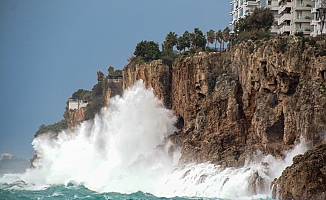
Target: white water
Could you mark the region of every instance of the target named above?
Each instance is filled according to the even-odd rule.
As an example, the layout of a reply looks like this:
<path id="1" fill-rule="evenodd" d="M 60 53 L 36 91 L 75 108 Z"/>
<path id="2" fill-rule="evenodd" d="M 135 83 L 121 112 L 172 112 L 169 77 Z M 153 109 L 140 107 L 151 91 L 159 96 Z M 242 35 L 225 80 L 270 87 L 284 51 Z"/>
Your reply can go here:
<path id="1" fill-rule="evenodd" d="M 166 137 L 175 131 L 174 124 L 176 120 L 171 111 L 164 108 L 161 102 L 156 98 L 151 90 L 146 90 L 143 84 L 140 80 L 131 88 L 124 93 L 123 97 L 111 99 L 109 108 L 103 110 L 102 114 L 96 117 L 94 121 L 85 122 L 72 133 L 63 132 L 59 134 L 58 139 L 54 140 L 45 135 L 34 140 L 32 144 L 41 158 L 33 164 L 37 167 L 18 177 L 27 183 L 39 186 L 45 186 L 51 184 L 62 184 L 66 185 L 70 182 L 82 184 L 92 190 L 103 192 L 133 193 L 139 191 L 151 193 L 157 196 L 171 197 L 176 196 L 195 196 L 199 197 L 240 198 L 251 197 L 257 193 L 266 197 L 271 196 L 269 186 L 271 181 L 280 175 L 283 169 L 292 163 L 292 157 L 307 150 L 304 140 L 286 156 L 285 160 L 278 160 L 271 156 L 264 156 L 258 152 L 255 160 L 240 169 L 228 168 L 224 170 L 209 163 L 196 165 L 192 164 L 180 167 L 176 167 L 180 154 L 178 150 L 173 154 L 168 154 L 169 142 L 164 141 Z M 163 148 L 155 148 L 163 143 L 167 143 Z M 255 190 L 252 185 L 262 185 Z M 266 162 L 270 165 L 261 165 L 261 162 Z M 261 182 L 256 178 L 261 176 Z"/>

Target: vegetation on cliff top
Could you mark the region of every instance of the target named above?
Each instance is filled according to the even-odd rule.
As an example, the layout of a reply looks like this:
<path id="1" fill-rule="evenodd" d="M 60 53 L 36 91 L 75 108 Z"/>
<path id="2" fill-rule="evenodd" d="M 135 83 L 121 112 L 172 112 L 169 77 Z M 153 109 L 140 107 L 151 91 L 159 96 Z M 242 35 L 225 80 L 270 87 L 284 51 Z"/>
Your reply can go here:
<path id="1" fill-rule="evenodd" d="M 171 31 L 167 34 L 160 51 L 158 42 L 143 40 L 136 45 L 134 53 L 128 60 L 129 64 L 124 67 L 134 67 L 143 62 L 149 62 L 154 60 L 161 59 L 164 65 L 165 64 L 171 67 L 176 58 L 183 56 L 191 56 L 198 51 L 224 51 L 224 44 L 230 42 L 233 44 L 249 39 L 253 40 L 257 40 L 265 38 L 270 38 L 269 30 L 274 21 L 273 13 L 268 9 L 261 9 L 256 8 L 251 15 L 241 18 L 235 25 L 235 30 L 231 33 L 230 27 L 227 27 L 223 30 L 214 31 L 213 29 L 207 31 L 206 36 L 199 28 L 195 28 L 192 33 L 187 30 L 181 35 L 179 36 L 175 32 Z M 219 43 L 220 49 L 217 48 L 217 43 Z M 210 47 L 210 45 L 214 45 L 214 47 Z"/>
<path id="2" fill-rule="evenodd" d="M 58 122 L 53 124 L 47 125 L 42 124 L 39 128 L 39 129 L 34 135 L 34 137 L 37 137 L 44 133 L 57 133 L 63 130 L 67 129 L 68 125 L 67 127 L 67 121 L 64 119 L 63 119 Z"/>
<path id="3" fill-rule="evenodd" d="M 82 89 L 79 89 L 75 92 L 69 97 L 75 101 L 88 101 L 87 107 L 81 108 L 85 110 L 84 114 L 85 120 L 92 119 L 101 109 L 105 104 L 105 98 L 104 96 L 108 87 L 108 75 L 106 78 L 103 72 L 99 71 L 97 73 L 97 79 L 98 83 L 94 85 L 91 91 Z M 66 111 L 64 115 L 64 119 L 63 119 L 58 122 L 53 124 L 47 125 L 42 124 L 39 129 L 34 135 L 34 137 L 37 137 L 44 133 L 57 133 L 68 128 L 68 122 L 67 120 L 69 117 L 67 112 L 69 112 L 69 107 L 68 109 L 69 102 L 67 101 Z M 122 70 L 115 70 L 111 65 L 108 69 L 108 74 L 115 76 L 122 76 Z"/>

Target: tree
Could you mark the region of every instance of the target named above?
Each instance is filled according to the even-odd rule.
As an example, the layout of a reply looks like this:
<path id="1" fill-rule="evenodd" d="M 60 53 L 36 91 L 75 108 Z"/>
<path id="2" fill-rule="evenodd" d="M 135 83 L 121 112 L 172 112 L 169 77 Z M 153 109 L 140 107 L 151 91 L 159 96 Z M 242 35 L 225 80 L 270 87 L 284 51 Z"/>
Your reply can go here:
<path id="1" fill-rule="evenodd" d="M 153 41 L 148 41 L 144 40 L 144 41 L 139 42 L 136 47 L 134 53 L 135 56 L 140 56 L 142 60 L 143 60 L 146 62 L 154 60 L 161 58 L 160 57 L 161 52 L 160 52 L 158 43 L 156 43 Z"/>
<path id="2" fill-rule="evenodd" d="M 115 70 L 113 73 L 113 75 L 122 75 L 122 70 Z"/>
<path id="3" fill-rule="evenodd" d="M 189 49 L 191 45 L 191 36 L 190 32 L 186 30 L 183 34 L 182 37 L 183 37 L 184 47 L 184 52 L 187 47 Z"/>
<path id="4" fill-rule="evenodd" d="M 250 30 L 259 29 L 263 29 L 266 31 L 268 31 L 273 24 L 274 20 L 274 16 L 272 11 L 268 8 L 255 8 L 252 14 L 249 15 L 246 20 L 247 20 L 247 23 L 250 29 Z"/>
<path id="5" fill-rule="evenodd" d="M 78 109 L 79 107 L 80 100 L 81 101 L 83 100 L 88 101 L 91 95 L 91 91 L 86 90 L 82 89 L 79 89 L 79 90 L 73 93 L 71 97 L 73 100 L 78 102 Z"/>
<path id="6" fill-rule="evenodd" d="M 207 38 L 208 44 L 211 43 L 209 44 L 213 44 L 215 40 L 215 31 L 211 29 L 211 30 L 207 32 Z"/>
<path id="7" fill-rule="evenodd" d="M 249 26 L 247 22 L 247 15 L 246 18 L 242 18 L 238 19 L 239 20 L 235 23 L 234 27 L 234 31 L 236 34 L 240 34 L 240 33 L 245 31 L 249 31 Z"/>
<path id="8" fill-rule="evenodd" d="M 253 12 L 248 16 L 244 18 L 240 18 L 235 24 L 234 29 L 235 33 L 239 34 L 239 33 L 247 31 L 250 31 L 263 29 L 264 31 L 268 31 L 273 24 L 274 20 L 274 16 L 272 12 L 269 8 L 255 8 Z"/>
<path id="9" fill-rule="evenodd" d="M 114 67 L 110 66 L 108 69 L 108 73 L 109 75 L 113 75 L 114 71 L 115 71 Z"/>
<path id="10" fill-rule="evenodd" d="M 222 40 L 223 34 L 221 30 L 218 30 L 215 35 L 215 37 L 216 41 L 220 43 L 220 52 L 222 49 Z M 216 47 L 216 42 L 215 44 L 215 49 Z"/>
<path id="11" fill-rule="evenodd" d="M 103 81 L 104 77 L 104 76 L 103 72 L 99 71 L 97 71 L 97 78 L 98 82 L 99 82 Z"/>
<path id="12" fill-rule="evenodd" d="M 176 44 L 177 51 L 178 49 L 181 54 L 181 51 L 185 49 L 185 38 L 183 36 L 179 36 L 181 37 L 178 37 L 177 42 L 177 46 Z"/>
<path id="13" fill-rule="evenodd" d="M 178 35 L 174 32 L 170 31 L 167 35 L 165 40 L 164 43 L 164 49 L 162 50 L 173 50 L 173 48 L 177 43 L 177 37 Z"/>
<path id="14" fill-rule="evenodd" d="M 194 47 L 194 49 L 200 48 L 204 49 L 206 44 L 206 40 L 205 36 L 204 36 L 202 31 L 198 28 L 195 28 L 193 33 L 191 33 L 191 40 L 192 44 Z"/>
<path id="15" fill-rule="evenodd" d="M 230 31 L 229 27 L 226 27 L 223 31 L 223 50 L 224 48 L 224 42 L 228 42 L 230 37 Z"/>

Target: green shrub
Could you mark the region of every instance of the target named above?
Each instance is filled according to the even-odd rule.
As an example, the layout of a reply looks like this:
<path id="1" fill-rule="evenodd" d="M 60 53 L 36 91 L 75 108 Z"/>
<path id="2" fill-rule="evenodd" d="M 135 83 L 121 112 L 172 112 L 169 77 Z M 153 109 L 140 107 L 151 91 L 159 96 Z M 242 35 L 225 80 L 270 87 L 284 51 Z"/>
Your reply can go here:
<path id="1" fill-rule="evenodd" d="M 37 137 L 41 135 L 41 134 L 48 133 L 59 133 L 59 132 L 68 128 L 67 123 L 67 121 L 63 119 L 62 120 L 58 122 L 53 124 L 47 125 L 42 124 L 39 128 L 39 129 L 34 135 L 34 137 Z"/>

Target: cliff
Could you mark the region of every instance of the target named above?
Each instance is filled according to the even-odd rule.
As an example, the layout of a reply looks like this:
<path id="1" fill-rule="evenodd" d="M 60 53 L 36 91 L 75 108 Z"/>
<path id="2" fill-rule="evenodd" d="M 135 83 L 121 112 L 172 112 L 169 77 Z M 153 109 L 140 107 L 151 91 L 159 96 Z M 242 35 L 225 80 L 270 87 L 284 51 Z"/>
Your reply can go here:
<path id="1" fill-rule="evenodd" d="M 180 164 L 191 162 L 209 162 L 221 165 L 225 167 L 240 167 L 244 165 L 245 159 L 250 160 L 259 149 L 264 155 L 270 154 L 277 157 L 284 157 L 285 151 L 291 149 L 301 136 L 311 142 L 311 147 L 320 144 L 323 140 L 323 132 L 326 127 L 326 58 L 325 54 L 326 42 L 293 36 L 286 37 L 279 37 L 264 41 L 247 41 L 228 48 L 227 52 L 221 53 L 210 53 L 200 52 L 191 57 L 182 57 L 175 61 L 172 67 L 164 66 L 160 60 L 124 69 L 123 76 L 124 89 L 131 86 L 137 79 L 143 79 L 147 87 L 152 87 L 156 95 L 164 102 L 167 107 L 172 109 L 178 118 L 177 127 L 181 130 L 170 138 L 177 144 L 182 146 Z"/>

